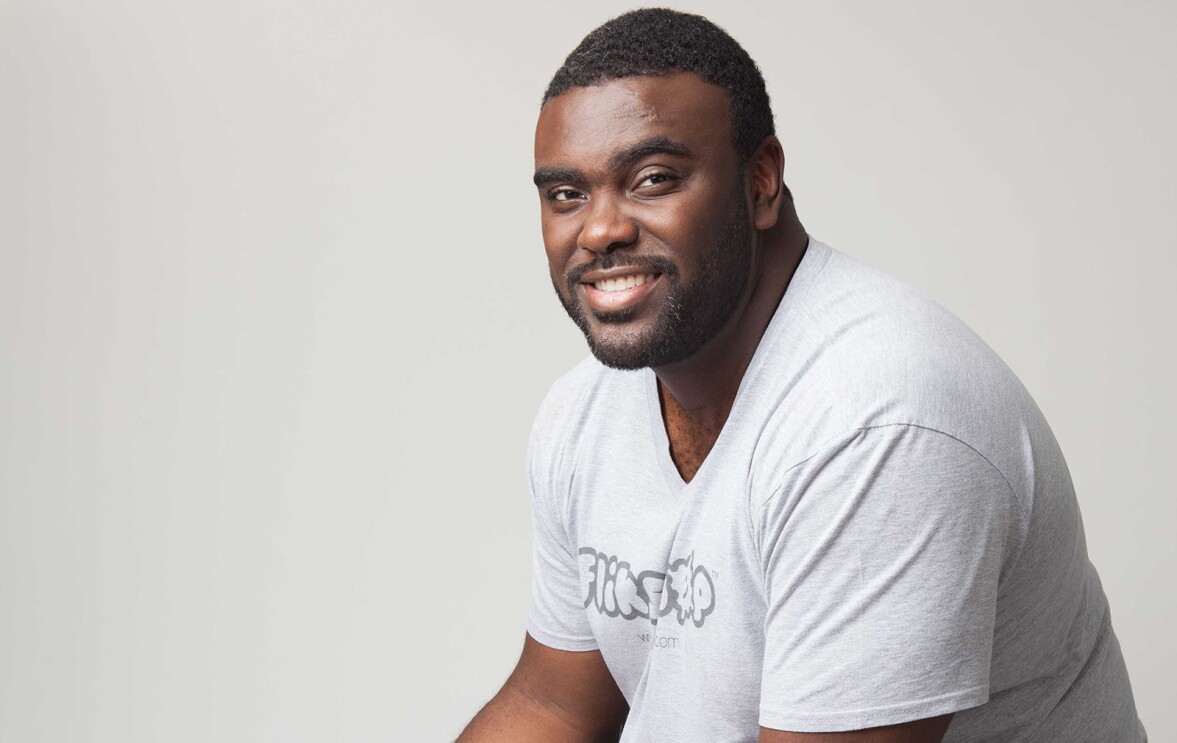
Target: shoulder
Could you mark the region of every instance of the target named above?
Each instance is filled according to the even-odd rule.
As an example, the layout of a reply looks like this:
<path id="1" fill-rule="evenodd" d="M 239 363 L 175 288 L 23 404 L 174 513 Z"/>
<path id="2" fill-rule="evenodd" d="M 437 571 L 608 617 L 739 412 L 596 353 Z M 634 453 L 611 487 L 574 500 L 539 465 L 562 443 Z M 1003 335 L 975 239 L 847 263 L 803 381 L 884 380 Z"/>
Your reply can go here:
<path id="1" fill-rule="evenodd" d="M 1025 454 L 1032 449 L 1054 457 L 1056 444 L 1036 404 L 1013 372 L 969 326 L 940 304 L 909 285 L 850 256 L 826 247 L 829 252 L 818 275 L 811 276 L 768 341 L 765 362 L 757 380 L 761 405 L 762 424 L 754 452 L 758 496 L 780 486 L 788 469 L 820 452 L 840 449 L 840 443 L 882 442 L 891 434 L 902 434 L 906 441 L 931 441 L 965 459 L 975 455 L 1009 481 L 1019 498 L 1027 499 L 1034 486 L 1034 474 Z"/>
<path id="2" fill-rule="evenodd" d="M 1014 418 L 1037 415 L 1037 409 L 1019 380 L 999 356 L 968 325 L 942 305 L 911 286 L 853 257 L 832 250 L 819 281 L 813 282 L 797 312 L 796 331 L 804 340 L 799 345 L 808 355 L 802 388 L 824 399 L 838 413 L 829 434 L 881 425 L 912 424 L 938 430 L 978 447 L 976 424 L 1009 425 Z"/>
<path id="3" fill-rule="evenodd" d="M 915 377 L 921 382 L 933 380 L 938 376 L 953 377 L 972 369 L 1008 372 L 1004 364 L 982 339 L 964 322 L 941 304 L 908 284 L 851 256 L 834 252 L 823 274 L 823 279 L 810 294 L 804 306 L 807 326 L 830 350 L 851 357 L 866 378 L 874 371 Z"/>
<path id="4" fill-rule="evenodd" d="M 533 423 L 529 440 L 528 457 L 534 472 L 537 467 L 546 468 L 552 475 L 561 470 L 580 439 L 593 436 L 595 428 L 611 409 L 633 404 L 633 400 L 645 388 L 640 372 L 617 371 L 604 366 L 590 355 L 561 376 L 551 385 L 539 407 Z"/>
<path id="5" fill-rule="evenodd" d="M 533 425 L 531 434 L 533 443 L 538 439 L 548 439 L 563 432 L 576 430 L 578 421 L 602 388 L 609 384 L 613 372 L 592 357 L 588 356 L 553 382 L 546 393 L 538 409 Z"/>

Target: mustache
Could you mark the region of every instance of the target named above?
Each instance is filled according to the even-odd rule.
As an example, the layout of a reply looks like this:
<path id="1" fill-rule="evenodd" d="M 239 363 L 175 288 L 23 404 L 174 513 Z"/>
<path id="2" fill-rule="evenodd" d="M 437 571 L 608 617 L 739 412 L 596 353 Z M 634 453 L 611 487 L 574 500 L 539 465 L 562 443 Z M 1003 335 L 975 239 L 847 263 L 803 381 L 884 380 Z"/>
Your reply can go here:
<path id="1" fill-rule="evenodd" d="M 576 266 L 568 271 L 565 278 L 569 292 L 573 293 L 584 275 L 592 271 L 630 267 L 641 269 L 645 272 L 651 271 L 665 275 L 669 278 L 677 278 L 679 269 L 669 260 L 658 256 L 645 257 L 628 255 L 621 257 L 616 257 L 611 254 L 606 254 L 586 263 Z"/>

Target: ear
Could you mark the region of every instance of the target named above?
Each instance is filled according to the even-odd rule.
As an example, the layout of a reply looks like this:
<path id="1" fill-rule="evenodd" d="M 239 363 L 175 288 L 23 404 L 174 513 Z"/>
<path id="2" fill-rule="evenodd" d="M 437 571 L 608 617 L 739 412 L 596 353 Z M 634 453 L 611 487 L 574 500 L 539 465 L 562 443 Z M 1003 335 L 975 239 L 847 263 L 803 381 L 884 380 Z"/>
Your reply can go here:
<path id="1" fill-rule="evenodd" d="M 747 168 L 752 206 L 752 217 L 755 228 L 762 231 L 772 228 L 777 222 L 785 190 L 783 181 L 784 156 L 782 147 L 776 136 L 770 134 L 761 143 L 750 158 Z"/>

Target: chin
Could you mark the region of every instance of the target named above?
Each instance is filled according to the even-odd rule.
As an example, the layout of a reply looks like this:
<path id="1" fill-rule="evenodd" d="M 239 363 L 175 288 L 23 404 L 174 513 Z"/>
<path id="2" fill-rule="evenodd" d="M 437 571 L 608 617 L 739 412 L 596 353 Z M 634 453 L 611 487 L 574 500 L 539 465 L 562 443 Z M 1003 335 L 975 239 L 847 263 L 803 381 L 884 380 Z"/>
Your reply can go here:
<path id="1" fill-rule="evenodd" d="M 598 337 L 589 332 L 585 333 L 590 350 L 596 359 L 610 368 L 621 370 L 634 370 L 649 367 L 658 367 L 681 361 L 692 356 L 698 349 L 696 345 L 655 329 L 642 333 L 636 333 L 628 337 Z"/>
<path id="2" fill-rule="evenodd" d="M 593 355 L 599 362 L 608 367 L 616 370 L 625 371 L 631 371 L 646 368 L 652 366 L 645 357 L 640 355 L 631 355 L 623 353 L 602 353 L 598 348 L 592 348 Z"/>
<path id="3" fill-rule="evenodd" d="M 603 364 L 611 368 L 621 370 L 633 370 L 651 366 L 655 360 L 651 351 L 650 344 L 638 342 L 625 342 L 617 339 L 605 340 L 595 338 L 590 334 L 586 334 L 589 348 L 594 357 Z"/>

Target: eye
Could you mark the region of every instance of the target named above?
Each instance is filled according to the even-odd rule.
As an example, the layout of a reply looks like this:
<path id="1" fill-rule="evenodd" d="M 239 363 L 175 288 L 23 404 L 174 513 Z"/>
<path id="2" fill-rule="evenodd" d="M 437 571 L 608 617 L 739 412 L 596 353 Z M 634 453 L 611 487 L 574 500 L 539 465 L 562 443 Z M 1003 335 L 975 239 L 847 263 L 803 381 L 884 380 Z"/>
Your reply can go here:
<path id="1" fill-rule="evenodd" d="M 637 184 L 636 189 L 647 189 L 661 186 L 676 179 L 670 174 L 659 172 L 651 173 L 642 178 Z"/>
<path id="2" fill-rule="evenodd" d="M 581 193 L 573 189 L 565 187 L 558 187 L 547 192 L 547 198 L 550 201 L 565 202 L 581 197 Z"/>

